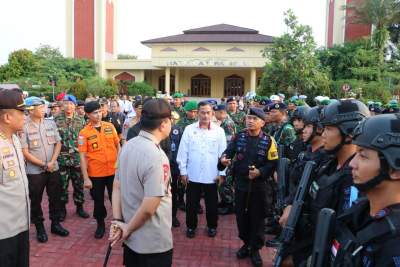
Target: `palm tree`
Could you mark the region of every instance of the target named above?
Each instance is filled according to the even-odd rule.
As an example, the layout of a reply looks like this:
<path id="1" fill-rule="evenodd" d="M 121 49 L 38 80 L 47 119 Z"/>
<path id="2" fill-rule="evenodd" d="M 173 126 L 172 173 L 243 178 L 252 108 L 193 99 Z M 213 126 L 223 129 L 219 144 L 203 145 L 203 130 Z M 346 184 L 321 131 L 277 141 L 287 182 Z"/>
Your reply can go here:
<path id="1" fill-rule="evenodd" d="M 400 0 L 353 0 L 351 3 L 344 7 L 348 12 L 347 20 L 351 23 L 369 24 L 374 26 L 374 29 L 372 37 L 372 42 L 380 54 L 380 59 L 383 63 L 384 57 L 384 50 L 389 38 L 389 28 L 391 25 L 400 23 Z"/>

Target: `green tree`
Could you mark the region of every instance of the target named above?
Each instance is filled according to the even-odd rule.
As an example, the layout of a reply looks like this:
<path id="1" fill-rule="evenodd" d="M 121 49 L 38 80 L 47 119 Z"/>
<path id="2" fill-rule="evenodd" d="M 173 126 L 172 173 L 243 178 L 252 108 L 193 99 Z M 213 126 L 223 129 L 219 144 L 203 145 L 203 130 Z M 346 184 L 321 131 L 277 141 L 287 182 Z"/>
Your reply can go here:
<path id="1" fill-rule="evenodd" d="M 273 45 L 265 48 L 263 54 L 267 61 L 258 91 L 258 95 L 267 95 L 278 92 L 290 94 L 305 94 L 310 97 L 320 94 L 328 93 L 329 87 L 329 79 L 325 70 L 321 67 L 315 54 L 316 50 L 316 44 L 312 35 L 312 29 L 308 26 L 299 24 L 298 20 L 292 11 L 288 10 L 285 14 L 285 23 L 288 29 L 288 32 L 279 37 L 274 39 Z"/>
<path id="2" fill-rule="evenodd" d="M 36 60 L 32 51 L 26 49 L 22 49 L 13 52 L 9 55 L 8 59 L 8 63 L 4 65 L 0 68 L 0 76 L 1 80 L 5 80 L 18 78 L 23 77 L 31 77 L 37 70 L 39 66 Z"/>
<path id="3" fill-rule="evenodd" d="M 145 82 L 134 82 L 128 85 L 128 94 L 132 96 L 136 95 L 149 96 L 155 96 L 156 92 L 156 91 L 152 86 Z"/>
<path id="4" fill-rule="evenodd" d="M 339 98 L 347 96 L 342 90 L 343 84 L 350 84 L 353 93 L 364 99 L 386 101 L 390 98 L 400 81 L 400 67 L 399 60 L 393 58 L 388 61 L 379 62 L 379 54 L 369 39 L 363 39 L 353 42 L 347 42 L 342 45 L 337 45 L 332 47 L 319 50 L 317 54 L 320 61 L 329 71 L 332 79 L 331 96 Z"/>
<path id="5" fill-rule="evenodd" d="M 394 24 L 398 24 L 400 21 L 400 0 L 356 0 L 344 7 L 348 12 L 349 15 L 347 19 L 349 23 L 360 23 L 373 25 L 375 28 L 372 35 L 372 41 L 379 54 L 380 63 L 384 61 L 384 53 L 385 47 L 389 38 L 389 27 Z"/>

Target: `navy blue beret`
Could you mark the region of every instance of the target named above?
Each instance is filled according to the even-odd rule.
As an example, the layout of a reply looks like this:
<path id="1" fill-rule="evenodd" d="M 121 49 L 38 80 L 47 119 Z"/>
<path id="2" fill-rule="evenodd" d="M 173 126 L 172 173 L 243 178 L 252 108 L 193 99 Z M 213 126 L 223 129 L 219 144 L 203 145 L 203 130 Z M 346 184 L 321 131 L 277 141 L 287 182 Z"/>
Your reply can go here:
<path id="1" fill-rule="evenodd" d="M 248 110 L 248 115 L 252 115 L 256 116 L 261 119 L 264 120 L 265 120 L 266 115 L 264 111 L 260 108 L 253 107 Z"/>

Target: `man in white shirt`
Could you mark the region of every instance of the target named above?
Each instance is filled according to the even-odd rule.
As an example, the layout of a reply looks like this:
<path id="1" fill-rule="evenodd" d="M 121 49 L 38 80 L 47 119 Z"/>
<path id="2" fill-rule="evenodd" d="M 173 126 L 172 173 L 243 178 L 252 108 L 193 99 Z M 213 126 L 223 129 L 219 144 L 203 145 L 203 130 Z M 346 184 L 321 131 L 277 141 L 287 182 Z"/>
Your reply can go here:
<path id="1" fill-rule="evenodd" d="M 128 99 L 127 95 L 123 95 L 122 99 L 118 101 L 120 106 L 121 112 L 123 112 L 126 116 L 129 112 L 130 113 L 133 111 L 132 102 L 128 100 Z"/>
<path id="2" fill-rule="evenodd" d="M 209 237 L 213 237 L 216 235 L 217 221 L 218 220 L 217 209 L 218 198 L 217 193 L 217 183 L 220 175 L 224 175 L 224 172 L 219 172 L 217 168 L 218 160 L 227 146 L 225 135 L 223 129 L 211 121 L 213 116 L 213 112 L 211 104 L 207 102 L 200 102 L 198 105 L 198 113 L 199 121 L 186 127 L 181 140 L 177 156 L 177 160 L 183 184 L 187 186 L 186 198 L 187 202 L 186 211 L 186 220 L 187 230 L 186 234 L 189 239 L 195 237 L 195 232 L 197 225 L 197 213 L 201 192 L 204 191 L 205 195 L 206 217 Z"/>

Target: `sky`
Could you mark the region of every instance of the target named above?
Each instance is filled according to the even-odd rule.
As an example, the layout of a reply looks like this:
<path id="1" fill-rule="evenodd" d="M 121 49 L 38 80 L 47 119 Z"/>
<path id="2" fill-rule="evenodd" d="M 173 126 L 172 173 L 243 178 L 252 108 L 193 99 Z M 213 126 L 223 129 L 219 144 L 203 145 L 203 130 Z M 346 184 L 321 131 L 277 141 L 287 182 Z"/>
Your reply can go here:
<path id="1" fill-rule="evenodd" d="M 150 49 L 139 42 L 145 40 L 177 34 L 181 34 L 184 30 L 217 24 L 224 23 L 258 30 L 261 34 L 279 36 L 287 30 L 284 21 L 283 13 L 288 9 L 292 9 L 298 18 L 300 23 L 312 26 L 315 40 L 319 46 L 323 46 L 325 41 L 326 7 L 326 0 L 210 0 L 141 0 L 117 0 L 117 41 L 116 54 L 132 54 L 144 59 L 151 57 Z M 65 55 L 66 0 L 13 0 L 11 1 L 1 1 L 0 8 L 0 64 L 6 63 L 10 52 L 24 48 L 34 50 L 41 44 L 47 44 L 58 48 Z"/>

